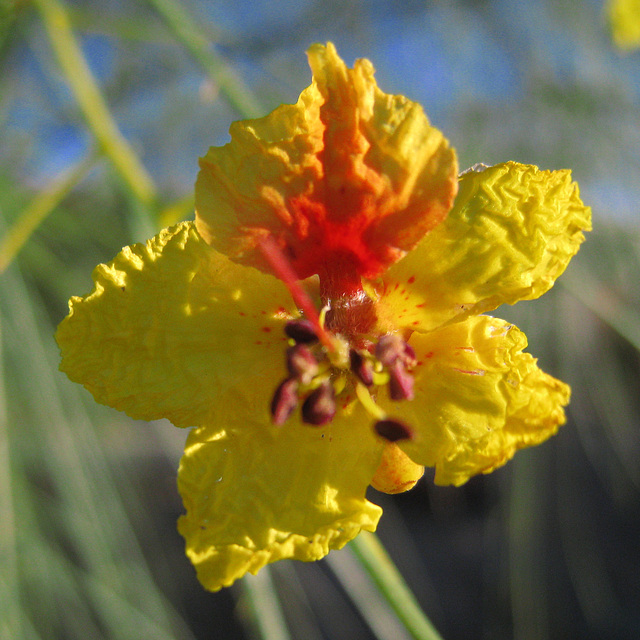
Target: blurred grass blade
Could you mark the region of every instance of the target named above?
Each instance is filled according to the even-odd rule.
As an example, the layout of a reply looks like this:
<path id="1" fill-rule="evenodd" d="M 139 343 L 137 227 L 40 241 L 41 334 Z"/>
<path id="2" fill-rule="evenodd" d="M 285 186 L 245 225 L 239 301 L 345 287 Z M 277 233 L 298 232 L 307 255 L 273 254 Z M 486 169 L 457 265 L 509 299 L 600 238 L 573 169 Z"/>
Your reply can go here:
<path id="1" fill-rule="evenodd" d="M 164 19 L 178 40 L 190 53 L 217 85 L 221 93 L 232 107 L 244 118 L 252 118 L 264 115 L 264 111 L 260 106 L 253 94 L 235 74 L 229 65 L 225 62 L 212 50 L 210 42 L 199 24 L 187 13 L 182 5 L 175 0 L 147 0 Z"/>
<path id="2" fill-rule="evenodd" d="M 420 607 L 405 581 L 375 534 L 363 530 L 349 545 L 406 628 L 416 640 L 442 640 L 442 638 Z"/>
<path id="3" fill-rule="evenodd" d="M 544 567 L 540 566 L 539 559 L 544 552 L 542 548 L 546 495 L 545 478 L 549 477 L 549 471 L 541 468 L 542 456 L 525 451 L 519 454 L 511 463 L 512 475 L 508 521 L 509 576 L 509 590 L 513 629 L 513 639 L 518 640 L 543 640 L 550 637 L 548 614 L 548 599 L 544 582 Z"/>
<path id="4" fill-rule="evenodd" d="M 378 640 L 410 640 L 411 636 L 397 617 L 380 591 L 374 583 L 364 567 L 360 565 L 351 548 L 347 547 L 337 552 L 330 553 L 325 560 L 358 610 Z"/>
<path id="5" fill-rule="evenodd" d="M 57 357 L 46 310 L 36 292 L 23 281 L 17 269 L 7 269 L 0 281 L 0 309 L 3 325 L 4 362 L 11 371 L 9 402 L 9 424 L 16 424 L 10 452 L 14 494 L 16 498 L 15 536 L 19 585 L 15 592 L 25 594 L 20 603 L 23 627 L 34 626 L 46 637 L 85 637 L 129 640 L 132 636 L 154 640 L 168 640 L 193 638 L 187 626 L 158 587 L 143 554 L 113 474 L 113 466 L 80 399 L 80 390 L 57 373 Z"/>
<path id="6" fill-rule="evenodd" d="M 256 636 L 264 640 L 292 640 L 283 614 L 279 597 L 271 576 L 270 567 L 265 567 L 256 575 L 246 575 L 240 584 L 244 594 L 241 597 L 241 604 L 246 606 L 248 610 L 246 615 L 249 619 L 249 625 L 255 630 Z"/>
<path id="7" fill-rule="evenodd" d="M 82 160 L 69 170 L 60 175 L 50 184 L 38 193 L 19 215 L 13 224 L 0 239 L 0 275 L 2 274 L 41 223 L 60 202 L 88 172 L 94 164 L 97 157 L 95 153 L 91 153 L 88 157 Z"/>
<path id="8" fill-rule="evenodd" d="M 629 342 L 640 353 L 640 315 L 637 310 L 631 308 L 622 300 L 616 297 L 608 284 L 601 284 L 585 270 L 579 270 L 575 266 L 570 273 L 566 273 L 559 282 L 564 287 L 598 317 Z"/>
<path id="9" fill-rule="evenodd" d="M 120 131 L 110 111 L 78 43 L 73 34 L 66 8 L 60 0 L 34 0 L 41 15 L 54 51 L 66 80 L 70 87 L 90 128 L 104 153 L 108 156 L 121 176 L 137 199 L 149 207 L 155 199 L 156 191 L 152 179 L 131 147 Z"/>
<path id="10" fill-rule="evenodd" d="M 2 345 L 2 319 L 0 315 L 0 523 L 0 568 L 0 632 L 0 638 L 19 638 L 24 637 L 21 627 L 20 606 L 20 598 L 14 505 L 14 492 L 12 478 L 12 462 L 10 454 L 9 427 L 6 401 L 7 397 L 4 381 L 4 361 Z"/>

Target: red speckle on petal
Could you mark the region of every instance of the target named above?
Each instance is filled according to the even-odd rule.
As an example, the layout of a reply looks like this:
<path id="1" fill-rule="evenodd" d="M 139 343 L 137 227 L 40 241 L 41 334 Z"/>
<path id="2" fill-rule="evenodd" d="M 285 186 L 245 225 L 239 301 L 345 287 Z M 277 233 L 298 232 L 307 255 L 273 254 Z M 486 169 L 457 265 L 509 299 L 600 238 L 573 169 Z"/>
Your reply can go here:
<path id="1" fill-rule="evenodd" d="M 419 321 L 416 321 L 412 322 L 412 325 L 419 325 L 420 323 Z"/>
<path id="2" fill-rule="evenodd" d="M 422 308 L 424 307 L 426 303 L 422 303 L 415 305 L 415 308 Z"/>
<path id="3" fill-rule="evenodd" d="M 411 276 L 408 280 L 408 284 L 413 284 L 415 281 L 415 276 Z"/>
<path id="4" fill-rule="evenodd" d="M 245 317 L 246 315 L 246 313 L 241 311 L 240 313 L 239 311 L 239 315 Z"/>
<path id="5" fill-rule="evenodd" d="M 433 357 L 434 353 L 435 352 L 431 351 L 426 354 L 425 353 L 425 358 L 427 358 L 428 359 Z"/>
<path id="6" fill-rule="evenodd" d="M 264 332 L 267 333 L 271 332 L 271 328 L 267 326 L 264 326 L 260 329 Z"/>

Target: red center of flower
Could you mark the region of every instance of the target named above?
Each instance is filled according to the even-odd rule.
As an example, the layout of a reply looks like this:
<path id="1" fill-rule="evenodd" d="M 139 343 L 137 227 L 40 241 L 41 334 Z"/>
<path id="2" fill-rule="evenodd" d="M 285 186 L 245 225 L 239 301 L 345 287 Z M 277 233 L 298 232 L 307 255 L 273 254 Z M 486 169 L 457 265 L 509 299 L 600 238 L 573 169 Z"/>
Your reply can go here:
<path id="1" fill-rule="evenodd" d="M 387 384 L 390 398 L 394 400 L 413 399 L 413 378 L 410 371 L 415 364 L 415 355 L 412 348 L 397 334 L 375 335 L 377 319 L 374 301 L 363 290 L 360 277 L 348 261 L 336 265 L 320 274 L 320 292 L 324 310 L 324 318 L 319 314 L 297 278 L 295 270 L 273 240 L 267 238 L 260 243 L 261 252 L 276 274 L 288 287 L 295 301 L 308 317 L 288 322 L 284 330 L 291 344 L 286 351 L 286 365 L 289 374 L 276 389 L 271 402 L 271 413 L 274 424 L 283 425 L 300 404 L 303 423 L 319 426 L 332 422 L 337 410 L 336 397 L 346 389 L 353 392 L 378 419 L 375 425 L 376 433 L 390 441 L 410 438 L 413 431 L 401 422 L 387 418 L 367 390 Z"/>

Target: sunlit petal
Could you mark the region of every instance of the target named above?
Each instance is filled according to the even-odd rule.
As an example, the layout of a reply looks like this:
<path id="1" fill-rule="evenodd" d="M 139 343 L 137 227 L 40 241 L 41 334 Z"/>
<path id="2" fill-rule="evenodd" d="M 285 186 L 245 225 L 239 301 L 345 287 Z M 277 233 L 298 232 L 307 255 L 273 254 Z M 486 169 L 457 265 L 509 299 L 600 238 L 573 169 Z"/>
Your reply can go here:
<path id="1" fill-rule="evenodd" d="M 417 463 L 436 468 L 436 483 L 460 485 L 477 473 L 487 473 L 509 460 L 519 448 L 540 443 L 555 433 L 565 419 L 563 407 L 568 403 L 570 391 L 567 385 L 544 373 L 537 367 L 535 359 L 522 351 L 527 344 L 525 335 L 506 321 L 480 315 L 426 334 L 414 333 L 410 341 L 419 363 L 415 370 L 415 398 L 409 402 L 381 401 L 388 413 L 405 421 L 414 431 L 414 440 L 400 442 L 399 446 Z"/>
<path id="2" fill-rule="evenodd" d="M 71 379 L 84 385 L 98 401 L 126 412 L 134 418 L 145 419 L 169 418 L 177 427 L 203 424 L 210 417 L 214 406 L 224 404 L 230 412 L 241 414 L 251 409 L 267 421 L 270 396 L 283 375 L 284 323 L 296 313 L 286 287 L 275 278 L 233 263 L 204 243 L 191 223 L 184 223 L 161 233 L 147 243 L 125 248 L 110 264 L 98 266 L 94 272 L 95 288 L 87 297 L 72 297 L 70 314 L 59 327 L 56 337 L 62 352 L 61 368 Z"/>
<path id="3" fill-rule="evenodd" d="M 259 239 L 272 234 L 300 277 L 321 273 L 341 276 L 346 271 L 362 276 L 375 276 L 401 257 L 447 215 L 457 188 L 455 154 L 439 131 L 431 126 L 420 105 L 402 97 L 382 93 L 375 83 L 373 65 L 367 60 L 358 60 L 350 70 L 331 46 L 313 45 L 308 53 L 314 79 L 295 105 L 283 105 L 264 118 L 238 122 L 231 127 L 231 142 L 220 148 L 212 148 L 201 162 L 201 169 L 196 186 L 196 223 L 202 236 L 215 247 L 238 261 L 268 269 L 256 247 Z"/>
<path id="4" fill-rule="evenodd" d="M 428 331 L 458 316 L 464 317 L 489 311 L 504 303 L 512 304 L 520 300 L 537 298 L 547 291 L 564 270 L 584 239 L 583 231 L 591 229 L 591 210 L 581 202 L 577 184 L 572 181 L 570 171 L 541 171 L 537 167 L 510 162 L 463 175 L 454 207 L 444 222 L 436 228 L 404 259 L 386 272 L 379 292 L 397 325 Z"/>
<path id="5" fill-rule="evenodd" d="M 355 422 L 338 418 L 329 425 L 316 429 L 293 420 L 282 427 L 264 426 L 262 430 L 199 428 L 190 434 L 179 471 L 179 487 L 187 512 L 179 521 L 179 530 L 186 540 L 186 550 L 197 570 L 199 579 L 206 588 L 214 590 L 227 586 L 247 572 L 255 573 L 266 564 L 285 558 L 309 561 L 320 559 L 332 549 L 339 549 L 363 529 L 374 531 L 382 510 L 365 499 L 365 493 L 380 459 L 383 448 L 363 421 Z"/>

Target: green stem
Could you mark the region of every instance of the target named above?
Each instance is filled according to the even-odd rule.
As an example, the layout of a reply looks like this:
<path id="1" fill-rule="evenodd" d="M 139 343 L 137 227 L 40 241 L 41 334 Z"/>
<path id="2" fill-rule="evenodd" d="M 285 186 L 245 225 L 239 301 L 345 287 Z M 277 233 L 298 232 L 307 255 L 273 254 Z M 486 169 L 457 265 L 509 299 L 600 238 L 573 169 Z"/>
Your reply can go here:
<path id="1" fill-rule="evenodd" d="M 254 118 L 264 113 L 251 92 L 233 72 L 229 66 L 212 50 L 210 41 L 199 24 L 189 15 L 179 3 L 174 0 L 149 0 L 150 3 L 164 19 L 176 38 L 180 41 L 218 86 L 221 92 L 232 107 L 244 118 Z"/>
<path id="2" fill-rule="evenodd" d="M 152 179 L 131 147 L 118 128 L 78 43 L 72 31 L 67 10 L 60 0 L 35 0 L 61 68 L 87 122 L 101 148 L 108 157 L 131 191 L 140 202 L 148 206 L 155 200 L 156 191 Z"/>
<path id="3" fill-rule="evenodd" d="M 251 617 L 251 623 L 255 626 L 255 630 L 259 636 L 265 640 L 291 640 L 276 589 L 272 579 L 269 567 L 264 567 L 256 576 L 246 575 L 241 584 L 246 602 L 249 606 Z"/>
<path id="4" fill-rule="evenodd" d="M 86 174 L 96 162 L 97 157 L 95 153 L 91 153 L 88 157 L 81 161 L 68 171 L 59 176 L 49 185 L 35 196 L 33 200 L 28 204 L 18 216 L 16 220 L 0 240 L 0 274 L 2 274 L 29 239 L 35 230 L 56 206 Z"/>
<path id="5" fill-rule="evenodd" d="M 442 638 L 420 607 L 401 574 L 374 533 L 363 531 L 350 543 L 351 548 L 376 584 L 398 617 L 416 640 L 442 640 Z"/>
<path id="6" fill-rule="evenodd" d="M 561 285 L 605 323 L 631 344 L 636 350 L 640 352 L 640 324 L 636 310 L 614 294 L 608 286 L 600 283 L 584 269 L 580 269 L 576 266 L 568 273 L 563 274 L 563 278 L 558 281 Z"/>

